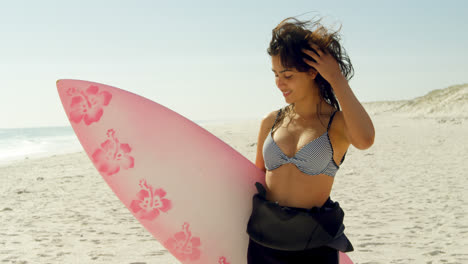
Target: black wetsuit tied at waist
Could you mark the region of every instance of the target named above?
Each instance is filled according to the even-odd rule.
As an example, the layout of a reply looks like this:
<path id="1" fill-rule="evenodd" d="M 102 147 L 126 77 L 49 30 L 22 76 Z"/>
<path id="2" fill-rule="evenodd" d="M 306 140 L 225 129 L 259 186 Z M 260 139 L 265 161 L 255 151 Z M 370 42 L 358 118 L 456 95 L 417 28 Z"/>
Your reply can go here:
<path id="1" fill-rule="evenodd" d="M 258 193 L 253 196 L 253 206 L 252 213 L 248 222 L 247 231 L 251 239 L 261 245 L 278 250 L 299 251 L 323 246 L 327 246 L 338 250 L 342 252 L 349 252 L 354 250 L 352 245 L 344 233 L 345 226 L 343 225 L 344 213 L 338 202 L 334 202 L 329 198 L 322 207 L 314 207 L 310 209 L 281 206 L 274 202 L 266 200 L 266 191 L 262 183 L 256 182 Z"/>

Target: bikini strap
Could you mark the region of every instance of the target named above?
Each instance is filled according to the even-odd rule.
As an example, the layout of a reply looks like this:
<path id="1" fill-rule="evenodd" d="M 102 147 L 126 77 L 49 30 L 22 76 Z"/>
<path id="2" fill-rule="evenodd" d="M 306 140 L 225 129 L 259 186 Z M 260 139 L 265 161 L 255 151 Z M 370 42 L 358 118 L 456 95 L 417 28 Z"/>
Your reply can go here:
<path id="1" fill-rule="evenodd" d="M 273 131 L 273 128 L 275 125 L 282 110 L 281 108 L 280 110 L 279 110 L 274 123 L 272 127 L 271 126 L 271 131 Z"/>
<path id="2" fill-rule="evenodd" d="M 341 161 L 340 164 L 341 165 L 345 159 L 345 157 L 347 153 L 347 151 L 346 151 L 343 156 Z"/>
<path id="3" fill-rule="evenodd" d="M 328 125 L 327 130 L 328 131 L 331 125 L 331 123 L 335 114 L 338 110 L 335 110 L 332 114 L 329 121 Z"/>

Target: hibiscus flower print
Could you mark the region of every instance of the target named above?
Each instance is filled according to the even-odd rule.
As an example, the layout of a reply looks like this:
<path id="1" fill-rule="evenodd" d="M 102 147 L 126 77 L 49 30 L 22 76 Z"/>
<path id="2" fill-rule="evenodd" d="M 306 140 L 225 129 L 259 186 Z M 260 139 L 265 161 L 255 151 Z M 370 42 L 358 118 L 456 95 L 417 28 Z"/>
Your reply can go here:
<path id="1" fill-rule="evenodd" d="M 200 259 L 201 252 L 199 248 L 201 244 L 199 237 L 192 237 L 192 233 L 189 229 L 189 223 L 184 223 L 182 227 L 183 231 L 177 233 L 171 238 L 164 243 L 164 245 L 178 260 L 183 261 L 188 260 L 192 261 Z"/>
<path id="2" fill-rule="evenodd" d="M 122 144 L 115 136 L 115 132 L 112 128 L 107 131 L 107 136 L 109 139 L 102 143 L 100 148 L 94 151 L 92 155 L 92 159 L 98 170 L 105 175 L 108 176 L 112 175 L 120 171 L 120 169 L 128 169 L 134 167 L 134 158 L 128 154 L 131 152 L 131 147 L 127 144 Z"/>
<path id="3" fill-rule="evenodd" d="M 90 125 L 91 123 L 99 121 L 104 112 L 103 107 L 108 105 L 112 98 L 112 94 L 106 91 L 99 91 L 98 86 L 93 85 L 84 91 L 80 89 L 70 88 L 67 90 L 67 94 L 72 97 L 70 108 L 69 119 L 77 124 L 83 120 L 86 125 Z"/>
<path id="4" fill-rule="evenodd" d="M 219 261 L 217 262 L 220 264 L 230 264 L 229 261 L 228 263 L 225 257 L 220 257 Z"/>
<path id="5" fill-rule="evenodd" d="M 139 219 L 153 220 L 160 215 L 160 211 L 167 212 L 171 207 L 171 200 L 165 199 L 166 193 L 163 189 L 159 188 L 154 190 L 152 186 L 147 184 L 146 180 L 144 179 L 139 182 L 141 189 L 137 194 L 137 199 L 132 201 L 130 207 L 133 213 L 137 214 Z"/>

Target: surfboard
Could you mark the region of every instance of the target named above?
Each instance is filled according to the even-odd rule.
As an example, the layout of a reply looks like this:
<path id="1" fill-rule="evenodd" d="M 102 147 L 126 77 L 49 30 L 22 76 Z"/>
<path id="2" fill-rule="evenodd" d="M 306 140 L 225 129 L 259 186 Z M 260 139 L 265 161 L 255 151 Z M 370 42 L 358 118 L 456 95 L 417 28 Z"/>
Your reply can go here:
<path id="1" fill-rule="evenodd" d="M 265 184 L 264 173 L 245 157 L 227 144 L 194 122 L 160 104 L 128 91 L 100 83 L 79 80 L 63 79 L 56 82 L 59 95 L 66 114 L 77 137 L 94 166 L 114 193 L 140 223 L 174 256 L 182 263 L 216 263 L 223 264 L 246 263 L 248 239 L 246 228 L 252 207 L 252 196 L 256 193 L 255 182 Z M 340 263 L 352 263 L 344 253 L 340 252 Z"/>

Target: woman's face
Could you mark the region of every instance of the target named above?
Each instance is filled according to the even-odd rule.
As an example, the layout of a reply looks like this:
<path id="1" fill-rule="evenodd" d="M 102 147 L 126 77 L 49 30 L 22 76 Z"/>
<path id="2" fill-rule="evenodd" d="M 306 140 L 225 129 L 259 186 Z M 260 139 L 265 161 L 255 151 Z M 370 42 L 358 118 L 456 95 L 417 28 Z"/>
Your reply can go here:
<path id="1" fill-rule="evenodd" d="M 272 69 L 275 75 L 275 81 L 277 86 L 283 94 L 287 103 L 289 104 L 294 103 L 298 101 L 303 100 L 314 95 L 313 91 L 316 73 L 316 71 L 312 69 L 309 73 L 305 72 L 298 72 L 295 68 L 287 69 L 283 68 L 280 61 L 280 56 L 272 56 Z"/>

